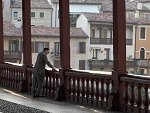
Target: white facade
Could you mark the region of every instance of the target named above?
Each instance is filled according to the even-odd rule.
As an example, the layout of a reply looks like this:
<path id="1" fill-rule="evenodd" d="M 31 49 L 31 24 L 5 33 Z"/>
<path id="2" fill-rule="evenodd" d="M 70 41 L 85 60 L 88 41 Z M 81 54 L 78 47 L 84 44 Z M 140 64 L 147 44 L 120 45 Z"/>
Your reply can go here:
<path id="1" fill-rule="evenodd" d="M 99 8 L 100 6 L 99 5 L 85 4 L 71 4 L 71 2 L 69 6 L 70 8 L 70 14 L 81 14 L 81 12 L 88 12 L 99 13 Z M 57 3 L 52 3 L 53 12 L 52 16 L 53 14 L 52 19 L 52 27 L 59 27 L 59 14 L 58 16 L 59 12 L 59 4 Z"/>
<path id="2" fill-rule="evenodd" d="M 72 69 L 79 69 L 79 60 L 85 60 L 85 67 L 86 65 L 85 69 L 88 69 L 89 49 L 89 45 L 88 47 L 89 41 L 88 43 L 89 38 L 71 38 L 70 43 L 70 64 Z M 60 42 L 59 38 L 57 37 L 52 37 L 46 38 L 40 37 L 42 38 L 32 37 L 32 42 L 38 41 L 41 42 L 49 42 L 50 54 L 49 52 L 48 56 L 48 60 L 53 64 L 55 59 L 56 60 L 59 60 L 59 58 L 55 58 L 54 56 L 55 55 L 50 52 L 53 52 L 54 50 L 54 42 Z M 79 50 L 79 42 L 86 42 L 86 52 L 84 53 L 80 53 Z M 32 53 L 32 63 L 34 66 L 38 53 Z M 21 64 L 23 62 L 23 58 L 22 56 L 22 60 Z"/>
<path id="3" fill-rule="evenodd" d="M 11 21 L 11 13 L 10 4 L 10 0 L 3 0 L 3 19 L 4 21 L 7 20 Z"/>
<path id="4" fill-rule="evenodd" d="M 106 59 L 106 49 L 109 49 L 109 60 L 113 60 L 113 45 L 111 44 L 90 44 L 90 59 L 92 59 L 93 53 L 93 49 L 97 49 L 98 51 L 97 55 L 97 59 L 102 60 Z M 97 27 L 100 23 L 95 24 L 91 26 L 90 21 L 89 23 L 87 19 L 82 13 L 77 20 L 77 27 L 82 28 L 86 34 L 90 37 L 91 36 L 90 31 L 91 27 L 93 29 L 95 29 L 95 37 L 93 38 L 99 38 L 99 31 Z M 127 45 L 126 48 L 126 54 L 127 60 L 129 56 L 133 56 L 131 57 L 134 58 L 135 40 L 135 26 L 133 25 L 129 25 L 131 26 L 127 26 L 126 29 L 126 39 L 132 39 L 132 43 L 131 45 Z M 109 30 L 107 30 L 107 37 L 103 37 L 105 38 L 109 38 L 110 40 L 111 36 L 110 35 L 111 31 Z M 113 32 L 112 34 L 112 39 L 113 37 Z M 107 25 L 106 23 L 105 25 Z M 109 23 L 108 25 L 110 25 Z"/>
<path id="5" fill-rule="evenodd" d="M 51 22 L 52 18 L 52 14 L 51 16 L 52 10 L 53 9 L 30 9 L 32 10 L 30 11 L 35 13 L 35 17 L 31 17 L 31 25 L 36 26 L 40 26 L 51 27 L 52 20 Z M 14 25 L 19 28 L 22 26 L 22 9 L 20 8 L 12 8 L 11 12 L 12 16 L 11 14 L 11 20 Z M 40 17 L 40 13 L 43 13 L 44 15 L 44 17 Z M 14 13 L 18 13 L 18 14 L 16 17 Z"/>

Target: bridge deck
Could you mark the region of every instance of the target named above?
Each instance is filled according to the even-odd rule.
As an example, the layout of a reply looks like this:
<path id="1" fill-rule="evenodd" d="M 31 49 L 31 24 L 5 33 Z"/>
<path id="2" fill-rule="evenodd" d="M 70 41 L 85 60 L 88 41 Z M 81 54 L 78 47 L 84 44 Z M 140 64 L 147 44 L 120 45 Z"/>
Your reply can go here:
<path id="1" fill-rule="evenodd" d="M 54 101 L 50 99 L 42 97 L 38 98 L 32 98 L 31 95 L 23 93 L 16 93 L 12 91 L 2 88 L 0 88 L 0 113 L 113 113 L 113 112 L 98 110 L 90 108 L 77 105 L 66 102 Z M 115 111 L 114 113 L 116 113 Z"/>

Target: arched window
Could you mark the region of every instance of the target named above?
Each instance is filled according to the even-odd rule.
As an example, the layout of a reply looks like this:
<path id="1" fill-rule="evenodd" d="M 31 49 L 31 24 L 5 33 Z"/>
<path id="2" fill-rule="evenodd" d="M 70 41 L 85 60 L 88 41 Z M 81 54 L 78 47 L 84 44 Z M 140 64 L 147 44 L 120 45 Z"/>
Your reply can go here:
<path id="1" fill-rule="evenodd" d="M 140 50 L 140 59 L 145 59 L 145 50 L 146 49 L 142 48 Z"/>

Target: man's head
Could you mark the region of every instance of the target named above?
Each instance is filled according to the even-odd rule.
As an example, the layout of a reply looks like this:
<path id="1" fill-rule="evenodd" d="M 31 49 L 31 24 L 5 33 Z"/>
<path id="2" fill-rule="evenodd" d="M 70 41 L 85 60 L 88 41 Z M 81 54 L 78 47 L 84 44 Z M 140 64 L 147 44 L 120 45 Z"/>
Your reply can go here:
<path id="1" fill-rule="evenodd" d="M 50 49 L 48 48 L 44 48 L 43 50 L 47 56 L 47 54 L 48 54 Z"/>

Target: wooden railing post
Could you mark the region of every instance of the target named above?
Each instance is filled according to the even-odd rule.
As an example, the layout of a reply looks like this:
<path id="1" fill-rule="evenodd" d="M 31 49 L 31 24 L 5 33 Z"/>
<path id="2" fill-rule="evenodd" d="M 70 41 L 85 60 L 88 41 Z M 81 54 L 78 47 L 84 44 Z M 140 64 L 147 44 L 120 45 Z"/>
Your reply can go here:
<path id="1" fill-rule="evenodd" d="M 113 89 L 111 95 L 109 97 L 109 101 L 113 103 L 109 103 L 110 107 L 111 105 L 112 110 L 119 110 L 120 104 L 120 93 L 123 87 L 120 83 L 120 77 L 121 77 L 127 74 L 126 69 L 126 25 L 125 8 L 125 0 L 113 0 L 113 52 L 114 60 L 112 76 L 113 84 Z"/>
<path id="2" fill-rule="evenodd" d="M 27 68 L 29 68 L 29 66 L 23 65 L 24 77 L 23 79 L 21 91 L 24 92 L 28 92 L 29 81 L 28 78 L 29 76 L 28 75 Z"/>
<path id="3" fill-rule="evenodd" d="M 67 94 L 68 93 L 67 90 L 67 86 L 68 82 L 66 74 L 65 75 L 66 70 L 60 69 L 59 70 L 59 75 L 61 79 L 60 84 L 60 85 L 61 86 L 57 87 L 54 97 L 55 100 L 66 100 Z"/>

